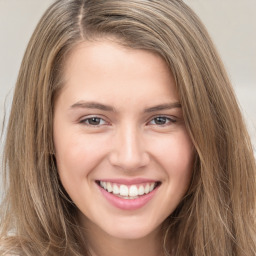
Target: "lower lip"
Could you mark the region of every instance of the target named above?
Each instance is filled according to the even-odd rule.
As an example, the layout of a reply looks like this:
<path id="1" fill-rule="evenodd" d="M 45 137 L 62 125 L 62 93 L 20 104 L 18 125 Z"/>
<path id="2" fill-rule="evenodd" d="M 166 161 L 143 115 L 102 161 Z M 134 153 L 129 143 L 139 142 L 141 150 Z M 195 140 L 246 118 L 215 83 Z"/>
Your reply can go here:
<path id="1" fill-rule="evenodd" d="M 102 187 L 98 186 L 103 195 L 111 204 L 120 209 L 125 210 L 136 210 L 143 207 L 145 205 L 153 198 L 155 194 L 159 187 L 159 186 L 149 193 L 139 197 L 135 199 L 125 199 L 117 196 L 113 194 L 108 192 L 104 189 Z"/>

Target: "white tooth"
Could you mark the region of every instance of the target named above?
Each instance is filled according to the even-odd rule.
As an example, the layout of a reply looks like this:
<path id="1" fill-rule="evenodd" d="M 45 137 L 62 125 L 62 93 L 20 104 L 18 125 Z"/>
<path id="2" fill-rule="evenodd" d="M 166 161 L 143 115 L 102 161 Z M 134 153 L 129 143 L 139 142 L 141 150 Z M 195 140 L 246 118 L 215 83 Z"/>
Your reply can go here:
<path id="1" fill-rule="evenodd" d="M 145 194 L 148 194 L 149 192 L 150 187 L 149 184 L 147 184 L 144 191 L 145 191 Z"/>
<path id="2" fill-rule="evenodd" d="M 138 195 L 143 195 L 144 193 L 144 189 L 143 185 L 140 185 L 138 191 Z"/>
<path id="3" fill-rule="evenodd" d="M 100 181 L 100 186 L 103 187 L 103 183 L 104 182 Z"/>
<path id="4" fill-rule="evenodd" d="M 135 197 L 125 196 L 124 197 L 122 196 L 121 198 L 130 200 L 138 198 L 139 197 Z"/>
<path id="5" fill-rule="evenodd" d="M 110 194 L 112 191 L 112 187 L 110 182 L 107 182 L 107 190 Z"/>
<path id="6" fill-rule="evenodd" d="M 119 191 L 120 189 L 120 195 L 123 196 L 128 196 L 128 187 L 125 185 L 121 185 Z"/>
<path id="7" fill-rule="evenodd" d="M 150 192 L 153 191 L 155 184 L 153 182 L 150 186 L 149 192 L 150 190 Z"/>
<path id="8" fill-rule="evenodd" d="M 115 195 L 119 194 L 119 188 L 115 183 L 113 186 L 113 194 L 117 194 Z"/>
<path id="9" fill-rule="evenodd" d="M 137 185 L 132 185 L 129 189 L 129 196 L 133 197 L 138 196 L 138 190 L 136 186 Z"/>
<path id="10" fill-rule="evenodd" d="M 102 182 L 103 187 L 106 191 L 107 188 L 107 186 L 106 182 Z"/>

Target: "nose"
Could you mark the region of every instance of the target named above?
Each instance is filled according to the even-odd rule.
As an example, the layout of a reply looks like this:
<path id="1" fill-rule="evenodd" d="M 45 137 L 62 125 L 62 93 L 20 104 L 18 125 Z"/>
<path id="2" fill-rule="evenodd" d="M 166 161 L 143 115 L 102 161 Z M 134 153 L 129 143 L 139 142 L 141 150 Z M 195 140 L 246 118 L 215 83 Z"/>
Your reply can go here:
<path id="1" fill-rule="evenodd" d="M 142 132 L 137 129 L 126 125 L 125 127 L 119 129 L 116 134 L 112 142 L 112 149 L 109 156 L 109 160 L 112 165 L 121 169 L 125 171 L 134 171 L 139 170 L 147 166 L 150 160 L 149 154 L 147 153 L 145 144 L 143 140 Z"/>

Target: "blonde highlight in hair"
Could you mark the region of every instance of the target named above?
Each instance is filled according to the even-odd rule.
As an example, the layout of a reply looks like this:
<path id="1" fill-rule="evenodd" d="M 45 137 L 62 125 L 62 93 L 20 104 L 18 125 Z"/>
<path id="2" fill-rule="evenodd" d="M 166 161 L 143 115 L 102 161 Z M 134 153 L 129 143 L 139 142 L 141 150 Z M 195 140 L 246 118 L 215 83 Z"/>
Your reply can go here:
<path id="1" fill-rule="evenodd" d="M 67 255 L 72 256 L 89 255 L 76 218 L 77 209 L 61 186 L 55 162 L 52 129 L 55 99 L 60 92 L 63 84 L 62 77 L 63 67 L 68 56 L 79 42 L 86 40 L 99 40 L 103 38 L 111 38 L 128 47 L 156 52 L 165 60 L 174 76 L 182 107 L 185 123 L 195 148 L 195 160 L 192 180 L 188 193 L 178 207 L 163 223 L 163 248 L 165 255 L 200 256 L 256 256 L 255 206 L 256 184 L 256 167 L 251 144 L 232 88 L 222 63 L 206 30 L 192 10 L 180 0 L 62 0 L 58 0 L 48 9 L 40 21 L 30 41 L 23 59 L 17 81 L 8 128 L 4 156 L 6 183 L 8 187 L 1 209 L 1 236 L 0 253 L 7 256 L 9 252 L 21 255 Z"/>

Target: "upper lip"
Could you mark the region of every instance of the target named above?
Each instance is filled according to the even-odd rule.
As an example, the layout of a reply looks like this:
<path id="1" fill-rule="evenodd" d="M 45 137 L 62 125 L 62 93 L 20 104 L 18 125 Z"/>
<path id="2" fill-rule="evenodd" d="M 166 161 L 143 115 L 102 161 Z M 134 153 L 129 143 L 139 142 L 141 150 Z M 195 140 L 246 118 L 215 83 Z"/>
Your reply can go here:
<path id="1" fill-rule="evenodd" d="M 95 181 L 100 181 L 114 183 L 118 184 L 131 185 L 137 184 L 148 183 L 161 182 L 158 180 L 153 179 L 139 178 L 127 179 L 119 178 L 121 179 L 117 178 L 119 179 L 99 179 Z"/>

